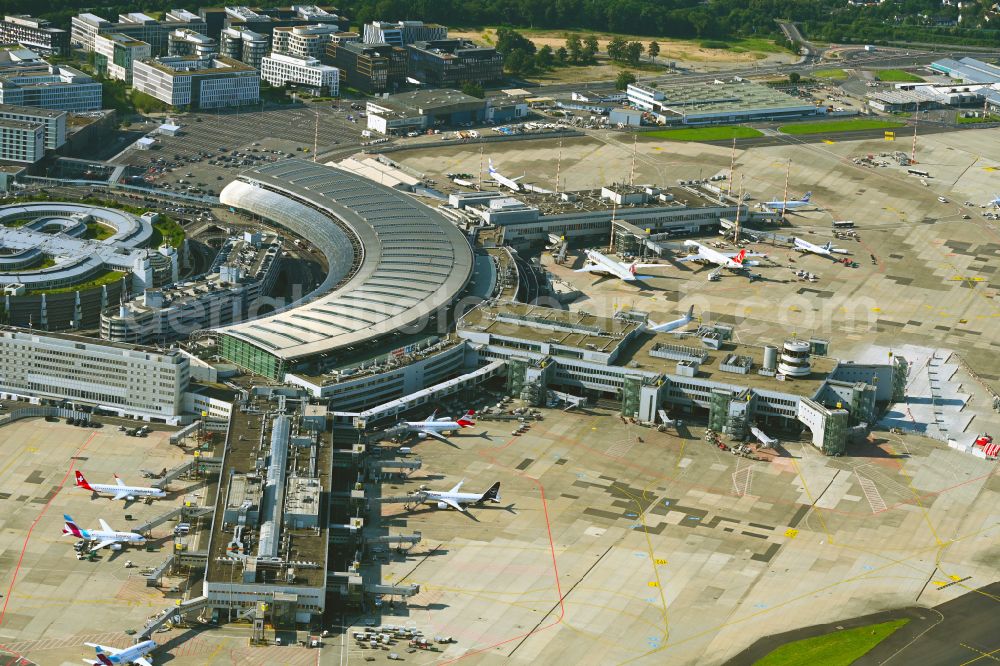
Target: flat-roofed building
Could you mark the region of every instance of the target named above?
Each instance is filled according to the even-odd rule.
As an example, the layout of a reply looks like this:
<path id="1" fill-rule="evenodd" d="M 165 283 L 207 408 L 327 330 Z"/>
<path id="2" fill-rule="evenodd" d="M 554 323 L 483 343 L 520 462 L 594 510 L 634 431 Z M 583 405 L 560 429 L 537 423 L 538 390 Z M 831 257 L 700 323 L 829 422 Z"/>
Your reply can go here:
<path id="1" fill-rule="evenodd" d="M 295 84 L 315 91 L 322 95 L 339 96 L 339 71 L 336 67 L 322 64 L 317 58 L 307 58 L 277 53 L 262 58 L 260 72 L 261 78 L 273 86 L 279 87 L 289 84 Z"/>
<path id="2" fill-rule="evenodd" d="M 400 47 L 419 41 L 446 39 L 448 35 L 447 27 L 435 24 L 426 24 L 421 21 L 408 20 L 395 22 L 383 21 L 374 21 L 364 25 L 363 38 L 364 43 L 389 43 Z"/>
<path id="3" fill-rule="evenodd" d="M 503 76 L 503 56 L 492 47 L 479 46 L 469 40 L 459 39 L 439 39 L 431 41 L 417 41 L 406 46 L 409 56 L 408 75 L 424 84 L 440 87 L 458 87 L 465 83 L 483 84 L 501 80 Z"/>
<path id="4" fill-rule="evenodd" d="M 199 58 L 192 56 L 163 57 L 134 64 L 133 85 L 135 89 L 152 96 L 173 106 L 190 106 L 203 109 L 255 104 L 259 102 L 260 79 L 257 69 L 223 56 L 208 58 Z"/>
<path id="5" fill-rule="evenodd" d="M 0 108 L 0 119 L 18 121 L 42 125 L 45 133 L 44 141 L 46 149 L 54 150 L 62 146 L 66 142 L 67 112 L 31 107 L 2 104 Z"/>
<path id="6" fill-rule="evenodd" d="M 444 89 L 430 89 L 398 94 L 367 102 L 368 128 L 386 135 L 410 131 L 417 131 L 438 125 L 449 125 L 467 122 L 481 122 L 486 118 L 487 101 L 454 90 Z"/>
<path id="7" fill-rule="evenodd" d="M 344 73 L 347 85 L 369 94 L 373 94 L 396 91 L 406 83 L 408 54 L 405 48 L 388 44 L 366 44 L 350 41 L 328 44 L 327 54 L 332 63 Z"/>
<path id="8" fill-rule="evenodd" d="M 329 24 L 317 24 L 313 25 L 277 27 L 272 34 L 272 52 L 307 58 L 321 59 L 326 56 L 326 46 L 332 43 L 332 38 L 338 31 L 338 26 Z"/>
<path id="9" fill-rule="evenodd" d="M 218 53 L 218 47 L 216 40 L 189 29 L 176 29 L 168 35 L 168 55 L 189 55 L 206 58 Z"/>
<path id="10" fill-rule="evenodd" d="M 205 22 L 198 15 L 183 9 L 175 9 L 167 12 L 162 21 L 141 12 L 132 12 L 119 15 L 118 20 L 113 22 L 92 13 L 81 13 L 71 19 L 71 42 L 80 46 L 84 51 L 91 52 L 96 50 L 96 37 L 103 34 L 118 33 L 148 43 L 154 56 L 167 54 L 169 33 L 177 29 L 189 29 L 202 34 L 206 31 Z"/>
<path id="11" fill-rule="evenodd" d="M 31 164 L 40 160 L 45 154 L 45 128 L 41 123 L 29 122 L 0 118 L 0 160 Z"/>
<path id="12" fill-rule="evenodd" d="M 166 351 L 145 347 L 104 342 L 81 336 L 39 332 L 0 326 L 0 357 L 4 358 L 4 371 L 0 377 L 0 394 L 37 400 L 55 400 L 87 405 L 115 414 L 175 422 L 182 412 L 183 395 L 189 386 L 189 361 L 177 350 Z"/>
<path id="13" fill-rule="evenodd" d="M 151 57 L 151 46 L 147 43 L 120 33 L 98 34 L 95 38 L 95 64 L 99 72 L 111 78 L 123 81 L 131 85 L 133 62 Z"/>
<path id="14" fill-rule="evenodd" d="M 96 111 L 102 107 L 102 86 L 90 76 L 70 66 L 49 64 L 32 51 L 24 49 L 0 50 L 0 104 L 6 104 L 75 112 Z"/>
<path id="15" fill-rule="evenodd" d="M 225 56 L 244 63 L 259 70 L 263 58 L 270 53 L 270 38 L 265 34 L 258 33 L 243 27 L 230 27 L 222 30 L 220 34 L 220 53 Z"/>
<path id="16" fill-rule="evenodd" d="M 733 123 L 794 118 L 825 114 L 825 108 L 814 105 L 767 86 L 755 83 L 731 83 L 712 82 L 669 85 L 656 88 L 640 83 L 629 84 L 627 91 L 628 99 L 633 106 L 651 114 L 664 124 L 698 124 Z"/>
<path id="17" fill-rule="evenodd" d="M 70 51 L 70 33 L 65 30 L 53 27 L 50 21 L 36 18 L 26 15 L 6 15 L 0 25 L 0 43 L 16 43 L 29 48 L 53 55 L 68 55 Z"/>

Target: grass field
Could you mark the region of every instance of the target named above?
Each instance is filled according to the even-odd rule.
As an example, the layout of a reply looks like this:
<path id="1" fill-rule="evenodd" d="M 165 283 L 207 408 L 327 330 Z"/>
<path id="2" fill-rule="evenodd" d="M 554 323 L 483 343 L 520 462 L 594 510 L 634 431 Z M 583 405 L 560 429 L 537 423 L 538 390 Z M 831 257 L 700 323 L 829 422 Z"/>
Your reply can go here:
<path id="1" fill-rule="evenodd" d="M 843 80 L 847 79 L 847 74 L 846 70 L 833 68 L 834 69 L 824 69 L 813 72 L 813 76 L 820 79 Z"/>
<path id="2" fill-rule="evenodd" d="M 126 273 L 107 270 L 99 273 L 96 276 L 84 283 L 61 287 L 49 288 L 45 288 L 29 292 L 35 294 L 45 293 L 50 294 L 73 292 L 78 290 L 83 291 L 113 283 L 121 279 Z"/>
<path id="3" fill-rule="evenodd" d="M 876 76 L 880 81 L 889 82 L 898 82 L 902 83 L 913 82 L 921 82 L 925 79 L 900 69 L 885 69 L 876 72 Z"/>
<path id="4" fill-rule="evenodd" d="M 906 123 L 892 121 L 869 119 L 849 119 L 847 120 L 840 120 L 813 122 L 786 125 L 778 128 L 781 133 L 792 135 L 826 134 L 847 131 L 875 129 L 891 129 L 901 127 Z"/>
<path id="5" fill-rule="evenodd" d="M 845 630 L 821 636 L 801 640 L 783 645 L 755 663 L 754 666 L 792 666 L 802 664 L 813 666 L 848 666 L 861 657 L 908 622 L 908 618 L 888 622 Z"/>
<path id="6" fill-rule="evenodd" d="M 991 123 L 1000 122 L 1000 115 L 990 114 L 985 117 L 981 116 L 973 117 L 964 117 L 961 113 L 956 113 L 955 123 L 959 124 Z"/>
<path id="7" fill-rule="evenodd" d="M 657 130 L 649 132 L 643 132 L 638 136 L 675 141 L 716 141 L 737 138 L 751 138 L 762 136 L 761 132 L 753 128 L 738 126 L 719 126 L 715 127 L 690 128 Z"/>
<path id="8" fill-rule="evenodd" d="M 95 222 L 91 222 L 86 225 L 87 229 L 84 235 L 84 239 L 102 241 L 114 235 L 116 231 L 103 224 Z"/>

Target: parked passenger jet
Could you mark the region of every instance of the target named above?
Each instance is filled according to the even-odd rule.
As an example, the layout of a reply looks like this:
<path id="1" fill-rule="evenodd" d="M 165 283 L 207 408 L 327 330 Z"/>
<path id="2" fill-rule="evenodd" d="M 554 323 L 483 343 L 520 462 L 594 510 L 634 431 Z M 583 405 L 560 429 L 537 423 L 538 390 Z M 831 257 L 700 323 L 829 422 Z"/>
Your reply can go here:
<path id="1" fill-rule="evenodd" d="M 820 246 L 796 237 L 797 238 L 793 238 L 795 249 L 804 253 L 811 253 L 823 256 L 830 257 L 834 254 L 850 254 L 846 249 L 832 247 L 832 242 L 828 242 L 824 245 Z"/>
<path id="2" fill-rule="evenodd" d="M 724 253 L 704 245 L 694 240 L 687 240 L 683 243 L 688 247 L 693 247 L 697 249 L 697 253 L 678 258 L 679 262 L 698 262 L 715 264 L 720 267 L 735 270 L 745 270 L 750 267 L 759 265 L 760 262 L 747 260 L 747 256 L 758 256 L 765 257 L 765 254 L 757 253 L 748 253 L 744 248 L 737 253 Z"/>
<path id="3" fill-rule="evenodd" d="M 167 493 L 160 488 L 127 486 L 117 475 L 113 475 L 117 484 L 90 484 L 80 471 L 75 471 L 76 486 L 90 491 L 94 493 L 112 495 L 115 500 L 135 501 L 136 497 L 165 498 Z"/>
<path id="4" fill-rule="evenodd" d="M 451 431 L 458 431 L 462 429 L 475 426 L 475 421 L 473 421 L 474 411 L 470 409 L 463 417 L 456 420 L 436 419 L 436 412 L 432 413 L 426 421 L 410 422 L 404 420 L 403 424 L 409 432 L 414 433 L 421 439 L 431 437 L 447 443 L 452 443 L 441 433 Z"/>
<path id="5" fill-rule="evenodd" d="M 142 535 L 131 532 L 121 532 L 113 530 L 106 521 L 100 519 L 101 530 L 84 530 L 78 527 L 69 515 L 64 514 L 65 524 L 63 530 L 64 535 L 68 534 L 80 539 L 97 543 L 91 550 L 97 550 L 109 546 L 114 550 L 121 550 L 124 545 L 132 544 L 139 545 L 145 543 L 145 539 Z"/>
<path id="6" fill-rule="evenodd" d="M 680 318 L 672 321 L 661 324 L 653 324 L 650 328 L 651 330 L 662 333 L 672 331 L 684 326 L 691 322 L 693 319 L 693 304 L 686 314 Z"/>
<path id="7" fill-rule="evenodd" d="M 779 200 L 763 202 L 763 206 L 770 210 L 792 210 L 805 207 L 810 205 L 811 192 L 806 192 L 801 199 L 788 201 Z"/>
<path id="8" fill-rule="evenodd" d="M 119 649 L 92 643 L 85 643 L 86 646 L 95 648 L 97 660 L 83 659 L 85 663 L 95 666 L 112 666 L 134 664 L 141 666 L 152 666 L 152 661 L 146 658 L 149 652 L 156 648 L 157 644 L 151 640 L 146 640 L 124 649 Z"/>
<path id="9" fill-rule="evenodd" d="M 464 483 L 464 479 L 448 492 L 422 490 L 418 494 L 424 497 L 423 502 L 434 504 L 440 509 L 453 508 L 466 513 L 465 505 L 472 504 L 482 504 L 486 502 L 500 503 L 500 482 L 495 482 L 485 493 L 465 493 L 459 492 Z"/>
<path id="10" fill-rule="evenodd" d="M 616 277 L 627 282 L 633 282 L 643 277 L 651 277 L 638 274 L 637 268 L 663 267 L 667 265 L 663 264 L 642 264 L 635 262 L 628 264 L 617 261 L 595 250 L 585 250 L 587 264 L 574 272 L 585 272 L 600 273 Z"/>
<path id="11" fill-rule="evenodd" d="M 488 172 L 495 182 L 499 185 L 505 186 L 514 191 L 521 191 L 522 187 L 516 182 L 525 176 L 510 178 L 505 176 L 496 170 L 490 158 Z"/>

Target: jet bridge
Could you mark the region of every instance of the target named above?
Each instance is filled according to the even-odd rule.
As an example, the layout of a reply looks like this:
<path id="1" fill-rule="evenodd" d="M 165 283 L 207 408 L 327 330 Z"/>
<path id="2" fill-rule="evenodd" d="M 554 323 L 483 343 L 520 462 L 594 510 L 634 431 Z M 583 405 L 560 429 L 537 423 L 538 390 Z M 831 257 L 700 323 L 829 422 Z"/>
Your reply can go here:
<path id="1" fill-rule="evenodd" d="M 222 458 L 195 456 L 194 458 L 168 471 L 165 476 L 154 483 L 153 487 L 160 489 L 165 489 L 169 483 L 197 468 L 203 468 L 206 473 L 217 473 L 221 471 L 222 462 Z"/>
<path id="2" fill-rule="evenodd" d="M 211 605 L 208 596 L 201 596 L 199 597 L 180 602 L 174 607 L 163 610 L 153 618 L 147 621 L 144 626 L 143 631 L 136 636 L 136 642 L 150 640 L 153 634 L 159 629 L 169 623 L 173 622 L 183 615 L 200 610 Z"/>

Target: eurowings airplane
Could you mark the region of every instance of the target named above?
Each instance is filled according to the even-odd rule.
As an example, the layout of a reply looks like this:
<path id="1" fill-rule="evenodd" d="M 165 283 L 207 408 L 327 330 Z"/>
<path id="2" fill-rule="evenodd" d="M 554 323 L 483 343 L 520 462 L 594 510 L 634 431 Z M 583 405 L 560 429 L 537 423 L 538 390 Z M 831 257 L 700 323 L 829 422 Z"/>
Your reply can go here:
<path id="1" fill-rule="evenodd" d="M 117 551 L 122 549 L 123 545 L 131 544 L 140 545 L 146 542 L 142 535 L 131 532 L 122 532 L 113 530 L 106 521 L 100 519 L 101 530 L 84 530 L 78 527 L 69 515 L 64 514 L 65 524 L 63 530 L 64 535 L 71 535 L 77 538 L 97 543 L 91 550 L 95 551 L 108 546 Z"/>
<path id="2" fill-rule="evenodd" d="M 811 192 L 806 192 L 801 199 L 788 201 L 779 200 L 763 202 L 763 205 L 770 210 L 792 210 L 805 207 L 810 205 Z"/>
<path id="3" fill-rule="evenodd" d="M 688 247 L 693 247 L 697 249 L 696 253 L 679 258 L 680 262 L 693 262 L 711 263 L 723 268 L 740 271 L 745 270 L 750 267 L 759 265 L 760 262 L 745 259 L 749 256 L 758 256 L 765 257 L 765 254 L 757 253 L 748 253 L 744 248 L 737 253 L 724 253 L 704 245 L 694 240 L 687 240 L 683 243 Z"/>
<path id="4" fill-rule="evenodd" d="M 166 498 L 166 492 L 160 488 L 127 486 L 117 475 L 113 475 L 117 484 L 90 484 L 80 471 L 75 471 L 76 486 L 95 493 L 112 495 L 115 500 L 126 500 L 130 502 L 139 497 Z"/>
<path id="5" fill-rule="evenodd" d="M 686 314 L 680 318 L 672 321 L 661 324 L 655 324 L 649 327 L 652 331 L 663 333 L 673 331 L 686 325 L 693 320 L 693 304 Z"/>
<path id="6" fill-rule="evenodd" d="M 488 172 L 495 182 L 496 182 L 500 185 L 505 186 L 514 191 L 521 191 L 521 187 L 517 181 L 524 177 L 523 176 L 512 179 L 503 175 L 495 169 L 490 158 Z"/>
<path id="7" fill-rule="evenodd" d="M 450 444 L 449 440 L 441 433 L 451 431 L 458 431 L 462 429 L 475 426 L 475 421 L 473 421 L 474 411 L 470 409 L 463 417 L 456 420 L 436 419 L 436 412 L 432 413 L 426 421 L 410 422 L 404 420 L 403 425 L 411 432 L 416 434 L 421 440 L 430 437 Z"/>
<path id="8" fill-rule="evenodd" d="M 797 238 L 793 238 L 795 249 L 805 253 L 811 253 L 823 256 L 830 257 L 834 254 L 849 254 L 848 250 L 834 247 L 832 242 L 828 242 L 824 245 L 820 246 L 796 237 Z"/>
<path id="9" fill-rule="evenodd" d="M 97 660 L 83 659 L 84 662 L 93 666 L 113 666 L 131 664 L 135 664 L 139 666 L 152 666 L 152 661 L 145 657 L 158 646 L 151 640 L 146 640 L 124 649 L 119 649 L 92 643 L 85 643 L 86 646 L 95 648 Z"/>
<path id="10" fill-rule="evenodd" d="M 612 276 L 627 282 L 633 282 L 643 277 L 651 277 L 638 274 L 636 269 L 655 267 L 664 267 L 666 264 L 642 264 L 635 262 L 628 264 L 617 261 L 595 250 L 585 250 L 586 265 L 574 272 L 583 272 L 600 273 Z"/>
<path id="11" fill-rule="evenodd" d="M 466 512 L 465 505 L 472 504 L 482 504 L 486 502 L 500 503 L 500 482 L 495 482 L 485 493 L 465 493 L 459 492 L 464 483 L 464 479 L 448 492 L 436 491 L 421 491 L 420 494 L 424 496 L 423 502 L 427 503 L 436 504 L 439 509 L 453 508 L 462 512 Z"/>

